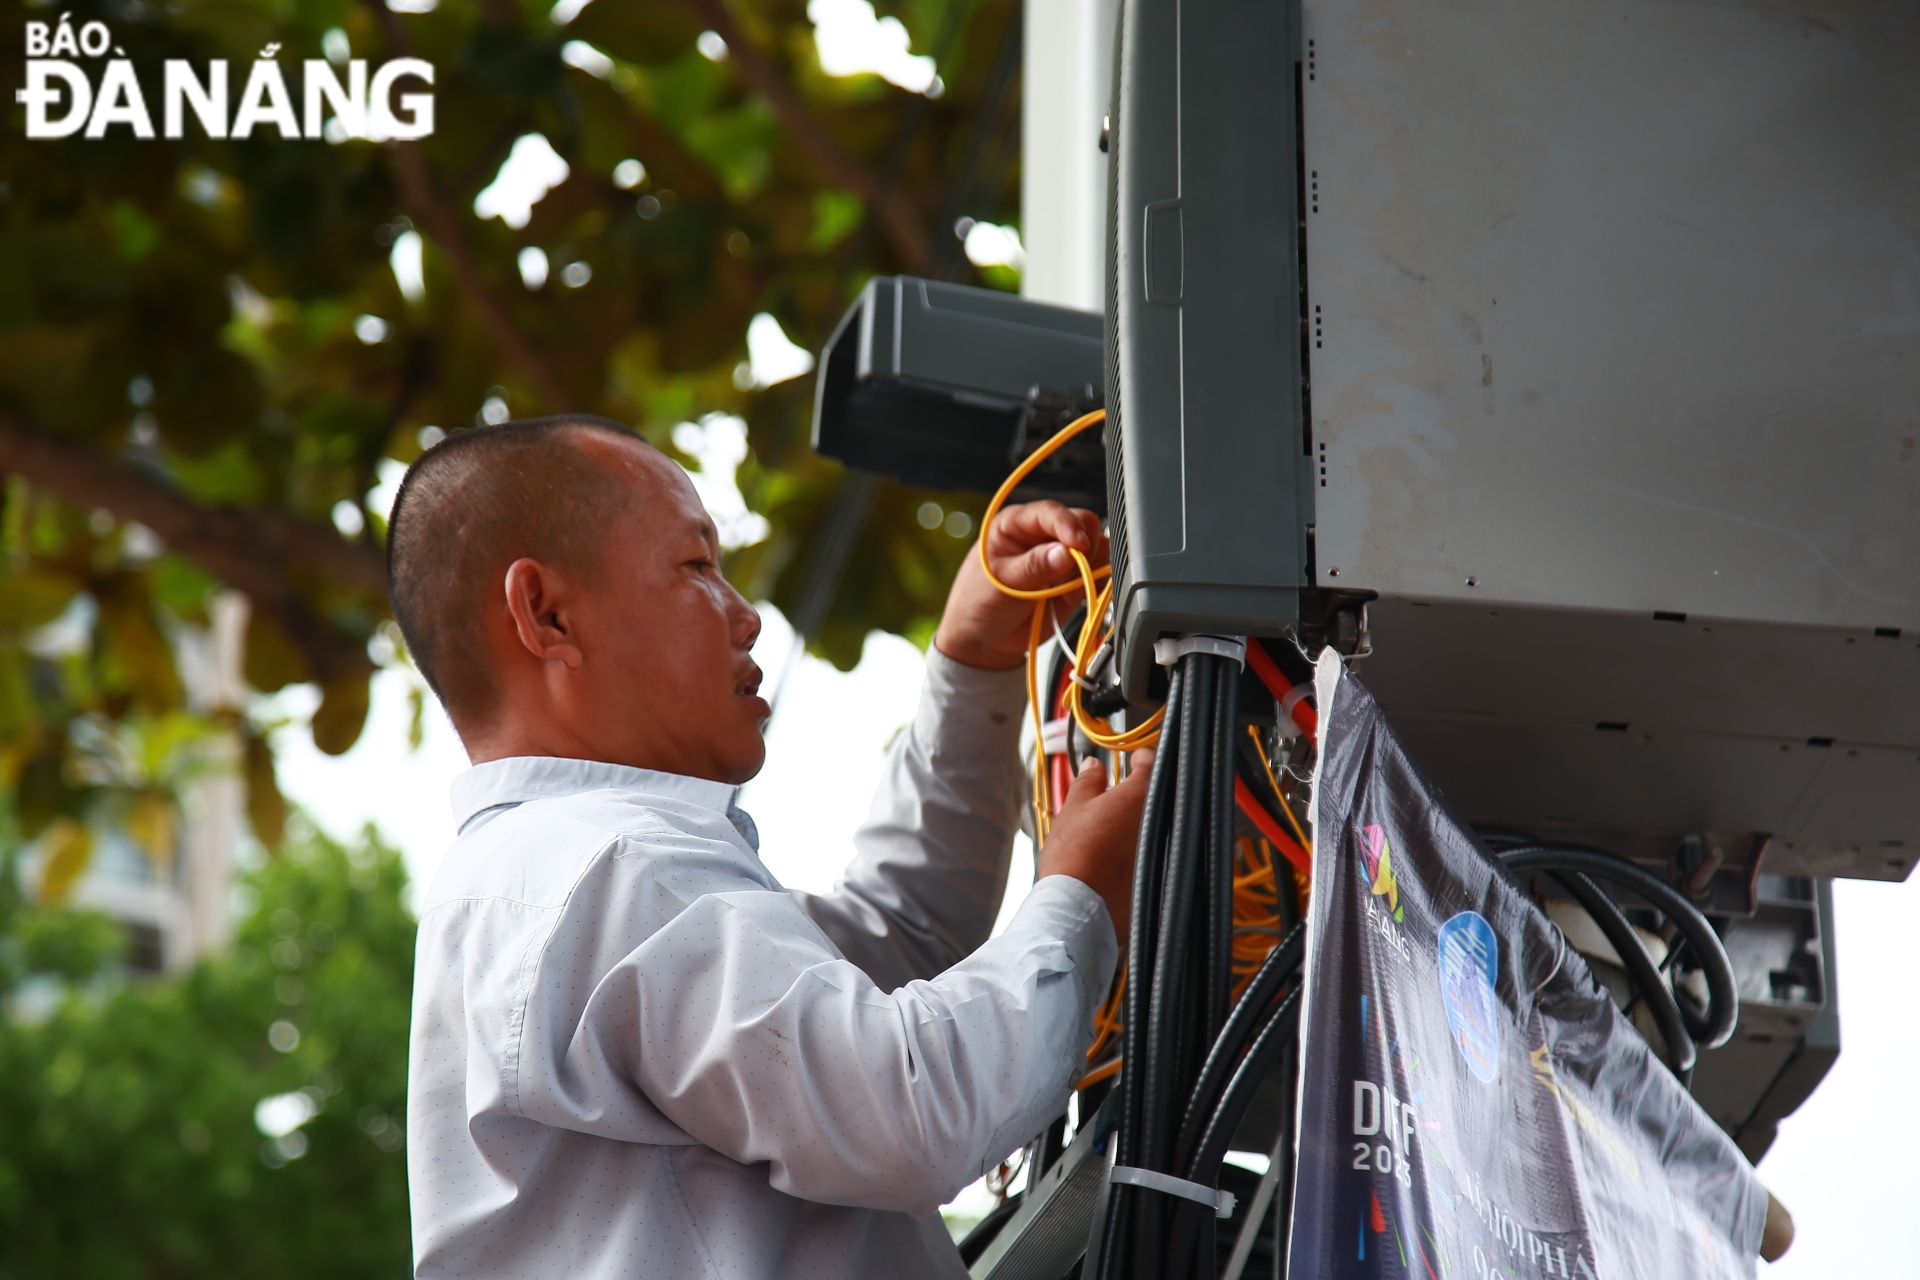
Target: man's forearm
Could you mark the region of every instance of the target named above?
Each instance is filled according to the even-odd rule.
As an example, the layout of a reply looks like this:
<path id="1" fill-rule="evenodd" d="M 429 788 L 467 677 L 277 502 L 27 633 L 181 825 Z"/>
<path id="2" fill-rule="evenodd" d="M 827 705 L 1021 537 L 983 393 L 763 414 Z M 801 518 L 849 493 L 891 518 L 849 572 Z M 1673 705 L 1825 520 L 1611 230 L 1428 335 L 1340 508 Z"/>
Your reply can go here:
<path id="1" fill-rule="evenodd" d="M 856 856 L 833 893 L 805 901 L 809 912 L 845 953 L 886 989 L 942 971 L 985 941 L 1005 891 L 1008 857 L 1024 796 L 1018 752 L 1020 720 L 1025 708 L 1024 679 L 1019 671 L 988 671 L 966 666 L 936 649 L 930 652 L 917 712 L 889 754 L 866 824 L 855 835 Z"/>

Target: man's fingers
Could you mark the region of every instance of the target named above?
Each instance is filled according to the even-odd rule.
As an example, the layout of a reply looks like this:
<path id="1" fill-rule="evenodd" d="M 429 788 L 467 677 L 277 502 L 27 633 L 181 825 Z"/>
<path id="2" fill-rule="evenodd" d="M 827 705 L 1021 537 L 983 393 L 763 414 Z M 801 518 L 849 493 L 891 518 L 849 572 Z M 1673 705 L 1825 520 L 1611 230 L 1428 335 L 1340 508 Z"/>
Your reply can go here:
<path id="1" fill-rule="evenodd" d="M 1014 587 L 1029 589 L 1052 585 L 1062 580 L 1072 568 L 1071 557 L 1056 543 L 1048 543 L 1017 555 L 998 559 L 994 566 L 996 576 Z"/>
<path id="2" fill-rule="evenodd" d="M 1095 541 L 1082 517 L 1084 513 L 1069 508 L 1057 500 L 1046 499 L 1003 508 L 993 522 L 989 550 L 1020 551 L 1040 543 L 1055 542 L 1086 552 L 1093 548 Z"/>
<path id="3" fill-rule="evenodd" d="M 1105 767 L 1095 756 L 1088 756 L 1081 763 L 1069 787 L 1067 804 L 1103 793 L 1107 787 L 1107 776 Z"/>
<path id="4" fill-rule="evenodd" d="M 1005 508 L 994 521 L 987 539 L 987 559 L 996 577 L 1014 587 L 1029 589 L 1055 585 L 1073 576 L 1077 569 L 1068 548 L 1082 553 L 1095 568 L 1107 562 L 1108 546 L 1097 514 L 1084 509 L 1073 509 L 1051 499 Z"/>
<path id="5" fill-rule="evenodd" d="M 1129 772 L 1123 783 L 1144 793 L 1155 759 L 1155 749 L 1151 747 L 1141 747 L 1131 752 Z"/>
<path id="6" fill-rule="evenodd" d="M 1101 519 L 1097 513 L 1086 509 L 1075 509 L 1074 514 L 1078 519 L 1088 540 L 1086 551 L 1090 560 L 1097 564 L 1105 563 L 1108 553 L 1107 539 L 1103 529 Z"/>

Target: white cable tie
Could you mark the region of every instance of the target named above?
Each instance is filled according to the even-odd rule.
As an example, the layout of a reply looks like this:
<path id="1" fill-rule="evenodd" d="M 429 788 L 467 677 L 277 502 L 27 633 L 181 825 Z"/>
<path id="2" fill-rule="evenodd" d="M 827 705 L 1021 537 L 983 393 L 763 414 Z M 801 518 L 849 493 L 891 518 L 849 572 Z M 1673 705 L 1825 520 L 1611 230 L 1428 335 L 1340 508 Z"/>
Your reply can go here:
<path id="1" fill-rule="evenodd" d="M 1236 1204 L 1236 1197 L 1229 1191 L 1215 1189 L 1201 1184 L 1149 1169 L 1116 1165 L 1109 1170 L 1109 1180 L 1113 1183 L 1131 1185 L 1187 1199 L 1213 1208 L 1219 1218 L 1230 1218 Z"/>
<path id="2" fill-rule="evenodd" d="M 1291 720 L 1294 709 L 1298 704 L 1312 695 L 1312 689 L 1310 685 L 1304 684 L 1295 684 L 1281 699 L 1279 705 L 1281 714 Z"/>
<path id="3" fill-rule="evenodd" d="M 1041 738 L 1041 747 L 1043 754 L 1054 755 L 1065 753 L 1068 749 L 1069 739 L 1069 718 L 1064 716 L 1044 722 Z"/>
<path id="4" fill-rule="evenodd" d="M 1198 652 L 1231 659 L 1241 668 L 1245 667 L 1246 641 L 1244 637 L 1234 637 L 1197 633 L 1164 638 L 1154 641 L 1155 662 L 1164 666 L 1173 666 L 1186 654 Z"/>

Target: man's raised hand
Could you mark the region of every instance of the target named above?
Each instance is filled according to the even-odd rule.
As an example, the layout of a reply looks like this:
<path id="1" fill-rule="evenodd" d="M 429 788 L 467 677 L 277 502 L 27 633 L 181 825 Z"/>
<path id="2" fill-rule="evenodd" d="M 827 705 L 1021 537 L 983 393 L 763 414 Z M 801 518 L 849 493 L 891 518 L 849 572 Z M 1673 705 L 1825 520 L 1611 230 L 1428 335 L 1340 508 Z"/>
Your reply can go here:
<path id="1" fill-rule="evenodd" d="M 996 579 L 1014 589 L 1037 590 L 1067 582 L 1078 575 L 1068 548 L 1082 552 L 1094 568 L 1106 564 L 1109 547 L 1098 514 L 1049 499 L 1003 508 L 982 535 L 986 559 Z M 957 661 L 986 669 L 1009 669 L 1024 662 L 1034 602 L 1005 595 L 986 577 L 977 546 L 965 559 L 955 579 L 934 641 L 940 651 Z M 1070 612 L 1078 599 L 1067 594 L 1060 615 Z"/>

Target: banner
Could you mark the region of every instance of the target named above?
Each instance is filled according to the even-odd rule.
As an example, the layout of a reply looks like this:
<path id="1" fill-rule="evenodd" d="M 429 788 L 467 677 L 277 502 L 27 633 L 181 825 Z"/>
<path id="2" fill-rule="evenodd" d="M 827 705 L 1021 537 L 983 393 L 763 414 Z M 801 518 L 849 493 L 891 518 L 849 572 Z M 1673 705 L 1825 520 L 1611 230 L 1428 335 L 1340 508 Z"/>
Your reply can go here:
<path id="1" fill-rule="evenodd" d="M 1767 1196 L 1745 1159 L 1652 1053 L 1550 922 L 1451 814 L 1396 741 L 1369 693 L 1329 653 L 1317 672 L 1321 733 L 1314 799 L 1316 841 L 1303 1021 L 1300 1123 L 1289 1275 L 1484 1280 L 1705 1280 L 1753 1276 Z"/>

